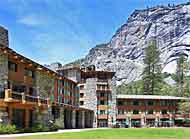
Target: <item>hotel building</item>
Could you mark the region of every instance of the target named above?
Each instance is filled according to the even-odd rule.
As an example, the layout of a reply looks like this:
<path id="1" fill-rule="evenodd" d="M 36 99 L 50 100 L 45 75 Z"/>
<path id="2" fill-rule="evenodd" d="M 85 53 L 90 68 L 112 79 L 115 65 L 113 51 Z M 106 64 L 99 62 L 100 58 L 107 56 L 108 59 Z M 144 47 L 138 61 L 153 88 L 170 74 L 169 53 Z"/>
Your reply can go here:
<path id="1" fill-rule="evenodd" d="M 33 126 L 37 123 L 40 123 L 46 125 L 50 122 L 58 123 L 59 127 L 64 129 L 75 128 L 107 127 L 112 127 L 118 124 L 130 127 L 141 126 L 139 127 L 154 126 L 166 126 L 169 122 L 170 126 L 175 124 L 175 120 L 181 118 L 190 118 L 189 114 L 185 115 L 177 114 L 177 103 L 181 101 L 189 101 L 190 99 L 167 96 L 117 95 L 112 79 L 116 72 L 106 71 L 99 71 L 93 66 L 81 68 L 79 67 L 70 67 L 65 68 L 60 66 L 54 71 L 31 60 L 19 54 L 10 48 L 9 49 L 8 31 L 0 26 L 0 123 L 7 124 L 13 124 L 20 128 L 29 128 Z"/>
<path id="2" fill-rule="evenodd" d="M 104 71 L 97 71 L 94 66 L 91 66 L 87 68 L 63 68 L 56 70 L 64 76 L 72 80 L 73 80 L 77 81 L 79 89 L 80 97 L 80 106 L 91 110 L 94 111 L 93 123 L 93 127 L 112 127 L 113 123 L 116 119 L 115 115 L 116 101 L 116 94 L 113 88 L 112 83 L 112 77 L 113 77 L 115 73 L 114 72 Z"/>
<path id="3" fill-rule="evenodd" d="M 79 128 L 92 127 L 92 123 L 90 123 L 91 116 L 94 112 L 90 110 L 83 108 L 79 108 L 79 89 L 76 82 L 64 77 L 53 71 L 23 56 L 19 54 L 13 50 L 8 46 L 8 32 L 5 28 L 0 28 L 0 115 L 1 123 L 9 124 L 13 124 L 20 128 L 27 128 L 32 127 L 35 123 L 39 123 L 46 124 L 50 121 L 59 123 L 61 128 Z"/>

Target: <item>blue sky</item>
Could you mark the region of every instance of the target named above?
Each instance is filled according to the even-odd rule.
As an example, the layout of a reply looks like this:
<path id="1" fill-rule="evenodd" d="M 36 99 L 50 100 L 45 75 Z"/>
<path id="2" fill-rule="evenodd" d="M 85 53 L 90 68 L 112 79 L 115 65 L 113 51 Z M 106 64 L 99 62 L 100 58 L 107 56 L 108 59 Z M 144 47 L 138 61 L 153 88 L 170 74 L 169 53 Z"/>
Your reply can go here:
<path id="1" fill-rule="evenodd" d="M 86 55 L 91 48 L 98 44 L 108 42 L 112 36 L 119 27 L 126 22 L 129 15 L 136 9 L 142 9 L 148 6 L 154 6 L 162 4 L 167 5 L 168 3 L 172 3 L 179 4 L 177 3 L 187 2 L 187 0 L 0 0 L 0 25 L 6 27 L 9 31 L 10 47 L 29 58 L 30 58 L 42 64 L 48 64 L 52 62 L 60 62 L 63 64 L 73 61 Z"/>

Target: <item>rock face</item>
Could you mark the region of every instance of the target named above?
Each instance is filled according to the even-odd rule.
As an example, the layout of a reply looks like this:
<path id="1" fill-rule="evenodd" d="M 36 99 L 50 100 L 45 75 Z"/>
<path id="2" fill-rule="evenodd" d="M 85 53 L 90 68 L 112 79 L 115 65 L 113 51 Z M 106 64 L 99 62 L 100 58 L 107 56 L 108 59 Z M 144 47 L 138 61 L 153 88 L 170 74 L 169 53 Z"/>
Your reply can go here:
<path id="1" fill-rule="evenodd" d="M 182 52 L 188 57 L 190 54 L 190 3 L 183 4 L 174 6 L 159 6 L 142 10 L 135 10 L 132 14 L 128 19 L 127 22 L 118 29 L 111 39 L 109 43 L 105 44 L 99 45 L 91 49 L 89 53 L 85 58 L 83 64 L 86 66 L 94 64 L 99 70 L 107 70 L 116 71 L 116 77 L 117 85 L 123 83 L 123 82 L 127 83 L 139 79 L 143 69 L 143 63 L 144 49 L 152 38 L 156 38 L 158 46 L 161 52 L 161 60 L 163 64 L 163 71 L 168 72 L 175 72 L 175 61 Z"/>

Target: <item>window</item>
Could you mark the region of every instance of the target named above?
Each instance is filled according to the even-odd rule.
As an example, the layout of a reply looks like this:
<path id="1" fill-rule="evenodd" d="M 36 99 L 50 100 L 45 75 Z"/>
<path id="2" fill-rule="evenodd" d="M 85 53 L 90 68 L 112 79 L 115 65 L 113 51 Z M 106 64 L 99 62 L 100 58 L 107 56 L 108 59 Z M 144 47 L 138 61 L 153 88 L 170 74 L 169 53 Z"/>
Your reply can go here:
<path id="1" fill-rule="evenodd" d="M 133 110 L 133 114 L 139 114 L 139 110 Z"/>
<path id="2" fill-rule="evenodd" d="M 167 110 L 161 110 L 161 114 L 167 114 Z"/>
<path id="3" fill-rule="evenodd" d="M 84 97 L 84 93 L 80 93 L 80 98 L 83 98 Z"/>
<path id="4" fill-rule="evenodd" d="M 148 109 L 147 114 L 153 114 L 155 112 L 153 110 L 149 110 Z"/>
<path id="5" fill-rule="evenodd" d="M 80 90 L 84 90 L 84 85 L 81 85 L 80 88 Z"/>
<path id="6" fill-rule="evenodd" d="M 123 101 L 117 101 L 117 105 L 121 106 L 124 105 Z"/>
<path id="7" fill-rule="evenodd" d="M 104 100 L 100 100 L 100 105 L 105 105 L 105 101 Z"/>
<path id="8" fill-rule="evenodd" d="M 125 113 L 126 112 L 122 109 L 120 109 L 119 111 L 118 109 L 118 114 L 122 114 L 121 115 Z"/>
<path id="9" fill-rule="evenodd" d="M 105 95 L 105 93 L 100 93 L 100 97 L 104 97 Z"/>
<path id="10" fill-rule="evenodd" d="M 154 104 L 154 102 L 153 101 L 149 101 L 147 102 L 148 106 L 153 106 Z"/>
<path id="11" fill-rule="evenodd" d="M 25 76 L 26 76 L 30 77 L 35 78 L 35 72 L 31 70 L 27 69 L 25 69 Z"/>
<path id="12" fill-rule="evenodd" d="M 84 105 L 84 101 L 80 101 L 80 104 L 81 106 Z"/>
<path id="13" fill-rule="evenodd" d="M 17 64 L 10 61 L 8 61 L 8 69 L 11 71 L 17 72 Z"/>
<path id="14" fill-rule="evenodd" d="M 139 106 L 139 101 L 135 100 L 134 102 L 133 100 L 133 105 L 135 106 Z"/>
<path id="15" fill-rule="evenodd" d="M 106 110 L 100 110 L 100 115 L 102 115 L 106 114 L 105 111 Z"/>

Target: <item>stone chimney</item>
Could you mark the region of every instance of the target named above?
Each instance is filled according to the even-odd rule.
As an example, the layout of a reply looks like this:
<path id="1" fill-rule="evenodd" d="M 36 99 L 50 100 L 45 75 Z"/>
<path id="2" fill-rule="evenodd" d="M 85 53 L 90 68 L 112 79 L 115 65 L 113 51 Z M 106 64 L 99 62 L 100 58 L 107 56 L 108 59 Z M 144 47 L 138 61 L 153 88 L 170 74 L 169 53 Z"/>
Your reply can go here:
<path id="1" fill-rule="evenodd" d="M 0 47 L 9 47 L 8 33 L 8 32 L 9 31 L 4 28 L 0 26 Z"/>

